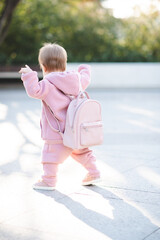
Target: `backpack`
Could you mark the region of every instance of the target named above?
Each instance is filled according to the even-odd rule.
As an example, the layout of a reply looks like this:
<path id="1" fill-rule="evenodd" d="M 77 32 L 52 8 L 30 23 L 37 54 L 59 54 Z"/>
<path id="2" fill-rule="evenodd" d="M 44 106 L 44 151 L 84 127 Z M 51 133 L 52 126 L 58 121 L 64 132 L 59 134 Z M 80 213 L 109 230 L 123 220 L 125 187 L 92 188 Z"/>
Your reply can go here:
<path id="1" fill-rule="evenodd" d="M 89 98 L 89 96 L 87 92 L 83 92 L 81 90 L 78 96 L 74 98 L 72 96 L 72 99 L 68 107 L 66 116 L 65 129 L 63 134 L 60 129 L 60 125 L 58 120 L 55 116 L 51 109 L 48 107 L 44 101 L 43 102 L 46 118 L 52 130 L 61 134 L 63 140 L 63 144 L 68 147 L 74 149 L 81 149 L 91 147 L 93 146 L 102 144 L 103 140 L 103 127 L 101 113 L 101 106 L 99 102 L 95 100 Z M 52 114 L 56 121 L 58 126 L 58 129 L 53 128 L 47 116 L 48 116 L 49 112 L 52 113 Z"/>

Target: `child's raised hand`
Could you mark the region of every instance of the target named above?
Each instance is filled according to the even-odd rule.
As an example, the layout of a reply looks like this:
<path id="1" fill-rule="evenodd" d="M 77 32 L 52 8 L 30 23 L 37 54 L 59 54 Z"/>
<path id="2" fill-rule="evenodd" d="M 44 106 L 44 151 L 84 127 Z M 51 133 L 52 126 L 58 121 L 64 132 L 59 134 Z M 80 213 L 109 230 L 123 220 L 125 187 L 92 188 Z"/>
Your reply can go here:
<path id="1" fill-rule="evenodd" d="M 27 73 L 32 72 L 32 69 L 27 65 L 25 65 L 25 67 L 20 69 L 19 73 Z"/>

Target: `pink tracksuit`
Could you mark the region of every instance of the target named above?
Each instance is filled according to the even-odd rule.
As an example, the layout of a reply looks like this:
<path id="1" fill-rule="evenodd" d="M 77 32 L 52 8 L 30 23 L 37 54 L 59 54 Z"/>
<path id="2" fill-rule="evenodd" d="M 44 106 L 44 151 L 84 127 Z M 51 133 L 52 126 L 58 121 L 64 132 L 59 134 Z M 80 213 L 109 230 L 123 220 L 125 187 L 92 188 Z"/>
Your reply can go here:
<path id="1" fill-rule="evenodd" d="M 90 66 L 82 64 L 78 67 L 78 71 L 52 72 L 44 76 L 43 80 L 39 81 L 38 80 L 37 72 L 33 71 L 29 73 L 22 74 L 22 80 L 27 93 L 30 97 L 39 99 L 44 101 L 51 109 L 54 113 L 60 124 L 61 130 L 64 131 L 65 125 L 66 113 L 68 106 L 70 102 L 70 99 L 67 95 L 77 96 L 80 90 L 79 79 L 79 75 L 80 77 L 82 87 L 84 91 L 90 83 Z M 100 174 L 95 164 L 96 160 L 92 153 L 92 151 L 87 148 L 80 150 L 73 150 L 63 145 L 62 138 L 60 134 L 53 131 L 50 127 L 45 116 L 44 110 L 42 105 L 42 114 L 40 123 L 41 129 L 41 137 L 45 142 L 44 147 L 42 153 L 42 162 L 43 166 L 44 174 L 41 179 L 50 186 L 55 186 L 56 182 L 57 176 L 58 165 L 64 161 L 67 157 L 71 155 L 75 160 L 82 164 L 93 177 L 99 177 Z M 58 128 L 56 122 L 54 118 L 50 119 L 54 128 Z"/>

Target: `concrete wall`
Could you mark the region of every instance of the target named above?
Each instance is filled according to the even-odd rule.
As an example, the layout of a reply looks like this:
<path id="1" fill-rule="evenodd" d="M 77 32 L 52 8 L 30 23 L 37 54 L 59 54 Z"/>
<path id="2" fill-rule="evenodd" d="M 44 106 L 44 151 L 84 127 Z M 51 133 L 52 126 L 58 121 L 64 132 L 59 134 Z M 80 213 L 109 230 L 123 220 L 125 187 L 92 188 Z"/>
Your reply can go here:
<path id="1" fill-rule="evenodd" d="M 92 81 L 90 87 L 93 88 L 160 88 L 160 63 L 90 63 L 90 64 L 92 68 Z M 0 72 L 0 77 L 1 79 L 6 78 L 20 78 L 20 74 L 19 74 L 15 72 Z M 77 68 L 79 64 L 77 63 L 69 63 L 67 69 L 69 70 Z M 39 73 L 39 77 L 43 77 L 41 73 Z"/>
<path id="2" fill-rule="evenodd" d="M 91 63 L 92 71 L 92 78 L 91 87 L 106 88 L 160 88 L 160 63 Z M 71 69 L 78 66 L 78 64 L 69 64 L 68 69 Z"/>

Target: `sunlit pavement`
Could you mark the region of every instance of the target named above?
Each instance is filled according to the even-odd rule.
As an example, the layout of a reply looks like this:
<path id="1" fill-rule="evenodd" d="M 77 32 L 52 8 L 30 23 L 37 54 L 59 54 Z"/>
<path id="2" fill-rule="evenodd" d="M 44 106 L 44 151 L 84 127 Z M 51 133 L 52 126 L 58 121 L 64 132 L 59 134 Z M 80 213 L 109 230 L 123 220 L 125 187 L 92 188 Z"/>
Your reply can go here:
<path id="1" fill-rule="evenodd" d="M 41 105 L 40 101 L 28 98 L 23 88 L 16 86 L 12 88 L 4 88 L 0 85 L 0 240 L 89 240 L 160 240 L 160 234 L 160 90 L 106 90 L 101 91 L 90 90 L 91 97 L 98 99 L 102 105 L 104 125 L 104 145 L 94 148 L 98 165 L 102 175 L 102 181 L 94 187 L 81 187 L 81 181 L 86 173 L 84 169 L 72 159 L 67 159 L 65 163 L 60 166 L 57 188 L 55 191 L 38 191 L 32 190 L 32 184 L 37 181 L 41 174 L 40 154 L 43 143 L 40 138 L 39 120 Z"/>

